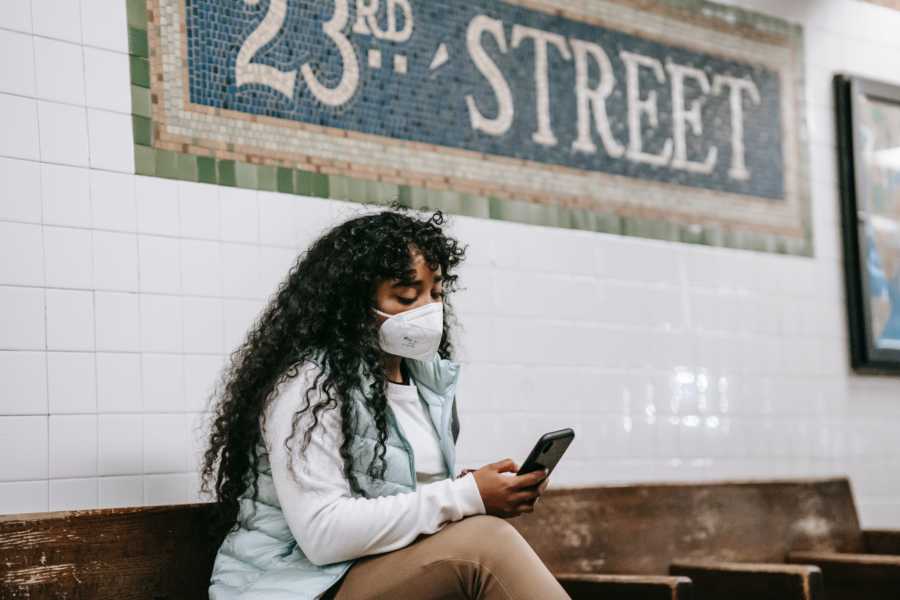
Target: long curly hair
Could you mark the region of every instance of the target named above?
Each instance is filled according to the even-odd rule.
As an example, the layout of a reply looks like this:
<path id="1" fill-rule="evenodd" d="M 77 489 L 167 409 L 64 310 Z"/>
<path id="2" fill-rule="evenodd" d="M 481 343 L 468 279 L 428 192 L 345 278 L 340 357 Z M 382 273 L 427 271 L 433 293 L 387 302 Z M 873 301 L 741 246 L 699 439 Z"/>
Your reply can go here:
<path id="1" fill-rule="evenodd" d="M 296 435 L 301 414 L 308 412 L 311 422 L 304 433 L 300 451 L 305 450 L 322 411 L 339 409 L 344 436 L 339 450 L 345 475 L 354 493 L 362 493 L 352 467 L 353 417 L 349 394 L 363 391 L 363 376 L 372 383 L 365 401 L 378 427 L 378 444 L 367 472 L 370 477 L 383 478 L 387 432 L 385 378 L 375 317 L 372 313 L 377 285 L 385 280 L 411 281 L 414 277 L 411 251 L 419 251 L 431 269 L 442 268 L 445 322 L 438 353 L 442 358 L 453 358 L 450 331 L 455 320 L 449 296 L 457 289 L 456 267 L 464 260 L 466 248 L 442 230 L 446 219 L 440 209 L 427 216 L 411 214 L 395 201 L 387 210 L 352 218 L 325 232 L 299 256 L 248 333 L 244 342 L 232 353 L 220 381 L 221 394 L 213 392 L 214 407 L 207 446 L 201 461 L 201 490 L 208 494 L 215 489 L 210 535 L 222 539 L 237 523 L 240 499 L 252 485 L 252 498 L 257 499 L 259 457 L 256 450 L 262 439 L 260 420 L 280 383 L 298 376 L 299 368 L 307 359 L 315 359 L 321 368 L 294 418 L 289 440 Z M 311 406 L 308 394 L 315 389 L 321 390 L 324 399 Z"/>

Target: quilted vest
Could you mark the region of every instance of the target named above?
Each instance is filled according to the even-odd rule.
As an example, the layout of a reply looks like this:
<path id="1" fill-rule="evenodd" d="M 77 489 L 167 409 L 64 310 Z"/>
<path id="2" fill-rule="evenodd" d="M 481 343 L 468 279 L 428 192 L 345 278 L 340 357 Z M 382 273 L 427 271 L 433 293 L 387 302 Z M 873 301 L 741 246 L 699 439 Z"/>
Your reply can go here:
<path id="1" fill-rule="evenodd" d="M 230 532 L 223 541 L 216 555 L 209 588 L 209 600 L 313 600 L 319 597 L 349 569 L 356 559 L 325 565 L 315 565 L 306 558 L 289 529 L 278 500 L 265 447 L 261 442 L 256 451 L 259 457 L 257 500 L 251 499 L 252 489 L 248 489 L 240 499 L 237 529 Z M 383 480 L 370 478 L 365 472 L 376 446 L 377 430 L 373 416 L 364 403 L 372 382 L 364 378 L 363 390 L 353 396 L 357 415 L 352 454 L 356 458 L 353 468 L 365 497 L 377 497 L 412 491 L 416 486 L 414 457 L 409 443 L 402 434 L 390 407 L 387 411 L 388 425 L 385 460 L 386 468 Z M 455 439 L 458 429 L 454 403 L 460 364 L 436 355 L 430 362 L 403 358 L 425 408 L 435 426 L 447 470 L 452 478 L 455 472 Z"/>

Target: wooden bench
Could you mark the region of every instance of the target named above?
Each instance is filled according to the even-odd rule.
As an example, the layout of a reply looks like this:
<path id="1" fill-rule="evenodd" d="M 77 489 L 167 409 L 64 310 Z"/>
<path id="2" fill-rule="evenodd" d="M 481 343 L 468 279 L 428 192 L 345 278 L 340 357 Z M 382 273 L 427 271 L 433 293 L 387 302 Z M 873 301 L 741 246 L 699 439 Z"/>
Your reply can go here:
<path id="1" fill-rule="evenodd" d="M 548 490 L 535 513 L 513 521 L 574 598 L 669 600 L 725 598 L 732 600 L 822 599 L 826 590 L 828 600 L 851 598 L 900 598 L 900 531 L 861 531 L 847 479 L 805 481 L 608 486 Z M 218 541 L 204 535 L 209 503 L 0 516 L 0 599 L 28 598 L 188 600 L 205 598 Z"/>
<path id="2" fill-rule="evenodd" d="M 696 600 L 717 599 L 739 600 L 822 599 L 900 599 L 900 531 L 862 531 L 847 478 L 793 481 L 632 485 L 547 490 L 539 511 L 513 521 L 554 573 L 596 574 L 675 575 L 691 579 L 691 597 Z M 671 583 L 661 581 L 660 586 L 671 587 Z"/>

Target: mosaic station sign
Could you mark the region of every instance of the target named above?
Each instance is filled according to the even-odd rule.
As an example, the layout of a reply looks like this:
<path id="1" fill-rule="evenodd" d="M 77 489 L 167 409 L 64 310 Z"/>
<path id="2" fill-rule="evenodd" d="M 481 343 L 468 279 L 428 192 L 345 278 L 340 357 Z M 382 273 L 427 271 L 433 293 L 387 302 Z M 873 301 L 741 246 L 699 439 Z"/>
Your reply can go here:
<path id="1" fill-rule="evenodd" d="M 799 28 L 777 20 L 703 2 L 662 2 L 653 10 L 634 0 L 528 2 L 492 0 L 147 0 L 151 128 L 145 147 L 200 159 L 199 166 L 214 164 L 216 182 L 241 185 L 241 181 L 223 181 L 223 171 L 256 168 L 275 174 L 275 188 L 284 187 L 284 169 L 319 176 L 321 195 L 337 196 L 365 188 L 369 200 L 374 185 L 400 197 L 426 197 L 432 206 L 457 194 L 453 212 L 801 254 L 810 252 L 805 152 L 797 136 L 802 129 L 802 38 Z M 289 191 L 303 193 L 296 180 L 313 181 L 293 172 Z M 260 173 L 250 177 L 261 188 Z"/>

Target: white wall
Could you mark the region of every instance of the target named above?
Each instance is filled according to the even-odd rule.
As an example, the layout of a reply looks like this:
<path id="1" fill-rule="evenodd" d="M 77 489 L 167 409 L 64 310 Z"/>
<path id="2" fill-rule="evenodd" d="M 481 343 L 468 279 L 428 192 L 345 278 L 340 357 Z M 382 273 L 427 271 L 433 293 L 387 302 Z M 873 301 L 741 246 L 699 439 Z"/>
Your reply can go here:
<path id="1" fill-rule="evenodd" d="M 816 259 L 792 258 L 456 217 L 453 229 L 471 246 L 458 303 L 463 324 L 460 467 L 511 457 L 521 459 L 538 433 L 555 426 L 575 426 L 579 439 L 553 479 L 561 483 L 810 476 L 849 473 L 865 526 L 900 526 L 900 444 L 900 379 L 851 376 L 848 366 L 830 85 L 832 72 L 843 70 L 900 83 L 900 13 L 851 0 L 733 1 L 805 24 Z M 298 252 L 316 232 L 359 206 L 133 176 L 124 0 L 14 0 L 0 10 L 0 344 L 0 513 L 192 501 L 196 496 L 196 446 L 191 426 L 201 414 L 206 386 Z"/>

